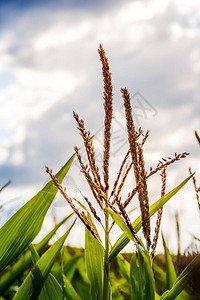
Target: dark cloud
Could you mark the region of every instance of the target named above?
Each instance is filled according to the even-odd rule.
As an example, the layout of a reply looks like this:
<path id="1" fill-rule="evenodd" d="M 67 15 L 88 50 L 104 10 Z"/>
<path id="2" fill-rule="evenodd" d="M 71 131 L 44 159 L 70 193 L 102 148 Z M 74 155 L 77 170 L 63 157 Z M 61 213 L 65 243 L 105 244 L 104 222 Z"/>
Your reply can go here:
<path id="1" fill-rule="evenodd" d="M 44 6 L 52 8 L 53 7 L 63 8 L 61 7 L 70 8 L 74 8 L 85 9 L 87 10 L 91 8 L 100 8 L 105 7 L 109 8 L 114 6 L 115 5 L 120 1 L 113 0 L 109 1 L 108 0 L 104 0 L 100 2 L 99 1 L 87 0 L 57 0 L 56 2 L 52 0 L 43 0 L 42 2 L 39 0 L 32 0 L 28 1 L 24 0 L 1 0 L 0 5 L 3 6 L 12 6 L 19 9 L 23 9 L 33 7 L 39 7 L 39 8 Z M 130 2 L 130 0 L 126 0 L 126 2 Z"/>
<path id="2" fill-rule="evenodd" d="M 42 0 L 44 1 L 36 0 L 27 1 L 25 0 L 2 0 L 0 3 L 0 21 L 1 27 L 7 27 L 13 26 L 14 23 L 27 15 L 31 12 L 36 12 L 34 21 L 34 25 L 38 25 L 39 22 L 41 26 L 45 26 L 41 19 L 36 16 L 39 15 L 44 18 L 43 21 L 48 21 L 48 17 L 44 16 L 47 12 L 51 12 L 55 13 L 56 12 L 67 11 L 73 14 L 77 11 L 86 14 L 97 16 L 103 13 L 106 14 L 112 9 L 113 11 L 119 8 L 122 4 L 120 0 L 110 0 L 112 1 L 106 0 L 101 1 L 85 0 L 56 0 L 58 1 L 50 0 Z M 131 2 L 131 0 L 123 1 L 123 5 L 126 3 Z"/>

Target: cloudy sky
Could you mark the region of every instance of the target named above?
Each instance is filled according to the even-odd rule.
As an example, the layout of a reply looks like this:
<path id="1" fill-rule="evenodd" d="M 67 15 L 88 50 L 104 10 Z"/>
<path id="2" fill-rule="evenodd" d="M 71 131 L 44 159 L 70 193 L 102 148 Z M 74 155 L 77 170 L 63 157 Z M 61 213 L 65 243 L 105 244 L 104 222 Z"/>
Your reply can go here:
<path id="1" fill-rule="evenodd" d="M 135 109 L 135 119 L 136 125 L 150 130 L 150 137 L 146 144 L 146 161 L 148 166 L 155 166 L 160 158 L 169 156 L 186 151 L 191 153 L 190 157 L 171 167 L 168 174 L 168 191 L 187 177 L 189 165 L 196 172 L 196 176 L 200 177 L 199 167 L 200 155 L 199 148 L 194 136 L 194 130 L 200 130 L 199 114 L 200 110 L 200 5 L 198 0 L 184 1 L 177 0 L 121 1 L 75 1 L 69 0 L 47 1 L 0 1 L 0 121 L 0 180 L 2 185 L 11 179 L 12 183 L 2 194 L 2 203 L 13 199 L 18 199 L 15 205 L 7 206 L 11 212 L 20 206 L 20 201 L 26 201 L 43 186 L 47 179 L 44 169 L 45 164 L 57 171 L 73 153 L 73 145 L 81 146 L 81 142 L 72 113 L 73 109 L 86 121 L 86 127 L 95 132 L 97 147 L 97 156 L 100 152 L 103 120 L 102 82 L 101 67 L 97 50 L 101 42 L 108 56 L 113 77 L 115 117 L 114 122 L 118 133 L 113 145 L 112 155 L 114 175 L 117 171 L 117 165 L 126 150 L 127 144 L 123 123 L 124 119 L 120 88 L 126 86 L 130 91 Z M 190 233 L 199 233 L 195 228 L 199 226 L 199 214 L 192 183 L 188 184 L 166 207 L 163 224 L 170 243 L 174 248 L 175 234 L 166 229 L 170 221 L 175 231 L 174 214 L 175 210 L 179 210 L 183 236 L 188 236 L 183 242 L 183 248 L 190 243 Z M 87 193 L 84 180 L 80 176 L 76 161 L 70 172 L 67 186 L 79 187 L 83 193 Z M 158 188 L 159 175 L 157 181 L 152 180 L 150 189 L 152 202 L 158 199 L 160 192 Z M 6 220 L 5 210 L 0 221 Z M 61 217 L 59 211 L 57 217 Z"/>

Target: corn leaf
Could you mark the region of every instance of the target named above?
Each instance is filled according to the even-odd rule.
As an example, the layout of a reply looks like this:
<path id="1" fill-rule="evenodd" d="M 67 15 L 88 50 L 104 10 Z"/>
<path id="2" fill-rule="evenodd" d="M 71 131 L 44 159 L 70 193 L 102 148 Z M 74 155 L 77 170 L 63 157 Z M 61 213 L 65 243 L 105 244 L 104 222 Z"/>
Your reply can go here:
<path id="1" fill-rule="evenodd" d="M 147 250 L 141 249 L 140 246 L 137 246 L 138 251 L 136 253 L 133 257 L 131 261 L 130 275 L 131 291 L 131 299 L 136 300 L 134 299 L 141 300 L 154 300 L 155 296 L 155 284 L 154 277 L 151 265 L 151 259 L 149 254 Z"/>
<path id="2" fill-rule="evenodd" d="M 160 300 L 171 300 L 176 299 L 176 298 L 182 291 L 186 286 L 191 279 L 193 274 L 194 274 L 200 270 L 200 254 L 198 254 L 192 261 L 183 271 L 177 279 L 176 281 L 170 290 L 166 291 L 161 297 Z"/>
<path id="3" fill-rule="evenodd" d="M 71 260 L 66 263 L 64 263 L 63 269 L 64 273 L 68 279 L 70 281 L 71 281 L 73 277 L 76 270 L 78 269 L 79 265 L 80 259 L 84 257 L 84 254 L 79 254 L 81 255 L 76 255 L 70 259 Z"/>
<path id="4" fill-rule="evenodd" d="M 85 228 L 85 254 L 86 268 L 89 280 L 90 280 L 90 289 L 91 299 L 94 300 L 102 300 L 103 292 L 103 278 L 104 256 L 104 250 L 102 246 L 99 241 L 95 238 L 87 228 Z M 89 214 L 89 212 L 87 215 L 90 222 L 93 227 L 96 231 L 97 233 L 97 230 Z"/>
<path id="5" fill-rule="evenodd" d="M 38 298 L 38 300 L 63 300 L 63 294 L 62 289 L 60 285 L 53 275 L 50 273 L 47 278 L 42 289 Z M 37 261 L 41 258 L 40 257 L 34 246 L 32 244 L 29 246 L 30 248 L 34 265 L 36 265 Z"/>
<path id="6" fill-rule="evenodd" d="M 8 265 L 32 242 L 39 232 L 43 223 L 44 218 L 58 190 L 51 180 L 43 189 L 20 209 L 6 222 L 0 230 L 0 239 L 1 243 L 0 248 L 0 271 L 4 269 Z M 63 167 L 56 175 L 57 179 L 61 183 L 68 171 L 71 165 L 74 158 L 74 154 Z"/>
<path id="7" fill-rule="evenodd" d="M 112 287 L 112 291 L 113 299 L 120 300 L 126 299 L 130 299 L 130 285 L 126 280 L 124 277 L 120 278 L 117 273 L 117 277 L 115 273 L 111 271 L 111 277 Z"/>
<path id="8" fill-rule="evenodd" d="M 126 224 L 115 212 L 108 209 L 107 210 L 108 212 L 117 225 L 118 225 L 127 237 L 128 239 L 134 241 L 132 242 L 136 243 L 136 241 L 127 225 Z"/>
<path id="9" fill-rule="evenodd" d="M 90 221 L 91 221 L 91 223 L 92 225 L 93 223 L 93 228 L 97 228 L 94 226 L 94 223 L 92 221 L 90 213 L 88 210 L 81 202 L 74 198 L 74 199 L 81 207 L 83 209 L 86 211 Z M 98 239 L 101 244 L 102 244 L 102 242 L 100 237 L 98 234 Z M 97 233 L 97 230 L 96 231 Z"/>
<path id="10" fill-rule="evenodd" d="M 29 248 L 31 252 L 32 259 L 34 266 L 36 264 L 40 257 L 33 244 L 31 244 L 30 243 Z"/>
<path id="11" fill-rule="evenodd" d="M 40 294 L 37 300 L 63 300 L 63 293 L 62 288 L 58 282 L 52 274 L 50 273 L 47 278 Z"/>
<path id="12" fill-rule="evenodd" d="M 121 254 L 118 254 L 117 258 L 116 256 L 118 267 L 119 265 L 119 269 L 121 273 L 125 278 L 127 281 L 128 283 L 130 280 L 130 263 L 127 261 L 125 259 Z"/>
<path id="13" fill-rule="evenodd" d="M 73 279 L 73 285 L 78 294 L 82 300 L 91 300 L 90 295 L 90 287 L 83 281 L 81 280 L 80 282 L 80 278 L 78 279 Z"/>
<path id="14" fill-rule="evenodd" d="M 172 287 L 175 282 L 177 278 L 176 273 L 172 259 L 171 255 L 170 254 L 169 250 L 166 244 L 163 234 L 162 235 L 163 244 L 165 256 L 166 268 L 166 289 L 168 290 Z"/>
<path id="15" fill-rule="evenodd" d="M 150 208 L 150 216 L 151 216 L 157 212 L 160 207 L 161 207 L 171 198 L 180 190 L 193 175 L 191 175 L 188 177 L 180 184 L 170 192 L 153 204 Z M 130 240 L 126 235 L 125 232 L 117 241 L 113 247 L 111 249 L 109 256 L 109 260 L 112 261 L 121 250 L 127 245 Z M 135 231 L 136 232 L 138 232 L 140 229 L 142 225 L 141 215 L 133 222 L 135 223 L 132 224 Z"/>
<path id="16" fill-rule="evenodd" d="M 90 282 L 87 275 L 85 263 L 85 254 L 84 257 L 83 257 L 80 259 L 78 264 L 77 265 L 77 271 L 73 277 L 73 278 L 72 282 L 75 279 L 77 274 L 80 276 L 81 280 L 85 282 L 85 285 L 90 286 Z"/>
<path id="17" fill-rule="evenodd" d="M 176 282 L 177 278 L 177 277 L 174 265 L 168 248 L 165 241 L 163 234 L 162 235 L 163 244 L 165 256 L 166 268 L 166 290 L 167 290 L 171 289 L 175 282 Z M 176 300 L 181 300 L 185 299 L 183 292 L 176 297 Z"/>
<path id="18" fill-rule="evenodd" d="M 71 281 L 73 277 L 76 270 L 77 270 L 80 259 L 83 257 L 83 254 L 79 255 L 76 255 L 73 257 L 68 258 L 68 261 L 64 262 L 63 265 L 63 272 L 66 276 L 69 281 Z M 60 268 L 51 272 L 53 273 L 53 274 L 60 283 L 62 279 L 62 272 Z"/>
<path id="19" fill-rule="evenodd" d="M 130 273 L 131 295 L 131 299 L 144 300 L 148 299 L 149 300 L 154 300 L 155 292 L 155 285 L 153 271 L 151 265 L 151 261 L 150 256 L 147 250 L 142 250 L 139 245 L 138 245 L 129 228 L 128 227 L 123 221 L 115 212 L 108 210 L 109 213 L 113 219 L 117 224 L 124 232 L 130 240 L 134 240 L 133 241 L 136 245 L 138 250 L 131 260 Z"/>
<path id="20" fill-rule="evenodd" d="M 60 285 L 52 274 L 49 274 L 46 280 L 38 298 L 38 300 L 63 300 L 63 296 L 62 289 Z M 37 262 L 40 258 L 40 257 L 34 246 L 31 243 L 29 247 L 31 251 L 32 259 L 35 266 Z"/>
<path id="21" fill-rule="evenodd" d="M 154 273 L 154 277 L 156 282 L 156 289 L 159 294 L 165 293 L 164 292 L 166 289 L 166 272 L 159 267 L 159 266 L 154 263 L 153 262 L 152 267 Z"/>
<path id="22" fill-rule="evenodd" d="M 74 288 L 82 300 L 90 300 L 90 282 L 87 275 L 86 268 L 85 259 L 85 255 L 79 260 L 78 267 L 75 272 L 74 274 L 71 282 Z M 68 274 L 67 276 L 67 277 L 69 281 Z"/>
<path id="23" fill-rule="evenodd" d="M 4 273 L 0 278 L 0 294 L 3 294 L 9 287 L 26 269 L 30 267 L 32 262 L 31 255 L 30 251 L 27 251 L 13 266 L 12 264 L 12 269 Z M 61 225 L 65 223 L 74 213 L 72 213 L 66 217 L 62 220 L 44 237 L 39 243 L 35 245 L 35 248 L 37 252 L 42 252 L 47 245 L 49 241 L 54 235 Z"/>
<path id="24" fill-rule="evenodd" d="M 74 222 L 67 232 L 57 241 L 53 244 L 37 262 L 35 266 L 31 272 L 30 272 L 17 292 L 14 297 L 13 300 L 29 300 L 38 299 L 40 293 L 48 276 L 54 262 L 63 245 L 73 226 L 75 222 Z"/>
<path id="25" fill-rule="evenodd" d="M 63 288 L 64 294 L 67 300 L 81 300 L 80 296 L 78 294 L 75 290 L 71 283 L 63 273 Z"/>
<path id="26" fill-rule="evenodd" d="M 155 291 L 155 300 L 160 300 L 160 298 L 159 293 L 158 295 Z"/>

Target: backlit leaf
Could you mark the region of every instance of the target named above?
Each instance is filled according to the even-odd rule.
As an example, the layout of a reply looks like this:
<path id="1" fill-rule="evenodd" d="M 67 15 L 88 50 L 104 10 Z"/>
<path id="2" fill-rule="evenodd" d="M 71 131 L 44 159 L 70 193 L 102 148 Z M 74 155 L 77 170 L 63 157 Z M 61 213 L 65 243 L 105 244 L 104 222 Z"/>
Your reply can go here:
<path id="1" fill-rule="evenodd" d="M 13 299 L 14 300 L 29 300 L 38 299 L 38 297 L 42 289 L 51 269 L 54 262 L 64 243 L 72 228 L 74 224 L 75 223 L 73 223 L 69 230 L 57 241 L 53 244 L 37 262 L 33 269 L 28 275 L 20 287 L 18 291 L 15 295 Z"/>
<path id="2" fill-rule="evenodd" d="M 188 177 L 180 184 L 170 192 L 153 204 L 150 208 L 150 216 L 151 216 L 157 212 L 160 207 L 161 207 L 171 198 L 180 190 L 193 175 L 191 175 Z M 130 240 L 126 235 L 127 234 L 123 234 L 117 241 L 113 247 L 112 248 L 109 255 L 109 260 L 112 261 L 121 250 L 127 245 Z M 139 216 L 132 224 L 135 231 L 137 233 L 140 229 L 142 225 L 142 223 L 141 216 Z"/>
<path id="3" fill-rule="evenodd" d="M 60 285 L 53 275 L 50 273 L 47 278 L 42 289 L 38 298 L 38 300 L 63 300 L 63 294 L 62 289 Z M 35 248 L 31 243 L 30 248 L 34 264 L 35 266 L 37 262 L 40 258 L 40 257 Z"/>
<path id="4" fill-rule="evenodd" d="M 103 247 L 100 243 L 91 233 L 86 227 L 85 230 L 85 254 L 86 268 L 89 280 L 90 280 L 90 285 L 91 299 L 94 300 L 102 300 L 103 290 L 103 279 L 104 257 L 104 251 Z M 91 223 L 91 224 L 96 231 L 97 233 L 97 230 L 88 212 L 88 218 Z"/>
<path id="5" fill-rule="evenodd" d="M 198 254 L 192 261 L 183 271 L 177 279 L 176 281 L 170 290 L 166 291 L 161 297 L 160 300 L 172 300 L 177 298 L 177 297 L 183 290 L 191 279 L 194 274 L 198 274 L 200 269 L 200 254 Z"/>
<path id="6" fill-rule="evenodd" d="M 64 294 L 67 300 L 81 300 L 81 299 L 75 290 L 71 283 L 63 273 L 63 286 Z"/>
<path id="7" fill-rule="evenodd" d="M 30 267 L 32 263 L 31 254 L 29 250 L 17 261 L 17 262 L 12 265 L 12 272 L 9 270 L 3 274 L 0 278 L 0 294 L 3 294 L 9 287 L 26 269 Z M 54 235 L 61 225 L 65 223 L 74 213 L 72 213 L 66 217 L 62 220 L 44 237 L 38 244 L 34 245 L 37 252 L 42 252 L 47 245 L 49 241 Z"/>
<path id="8" fill-rule="evenodd" d="M 171 255 L 170 254 L 169 250 L 166 244 L 163 234 L 162 235 L 163 244 L 165 256 L 166 268 L 166 284 L 167 284 L 166 288 L 167 290 L 171 288 L 176 280 L 177 278 L 176 273 L 172 259 Z"/>
<path id="9" fill-rule="evenodd" d="M 130 277 L 131 291 L 131 299 L 133 300 L 137 299 L 138 300 L 154 300 L 155 296 L 155 286 L 154 277 L 151 265 L 151 259 L 149 254 L 147 250 L 141 249 L 140 246 L 137 246 L 138 251 L 136 253 L 133 257 L 131 261 Z"/>
<path id="10" fill-rule="evenodd" d="M 42 190 L 21 208 L 6 222 L 0 230 L 0 271 L 4 269 L 8 265 L 32 242 L 39 232 L 43 223 L 44 218 L 58 190 L 51 180 Z M 61 183 L 68 171 L 71 165 L 74 158 L 74 154 L 63 167 L 56 175 L 57 179 Z"/>

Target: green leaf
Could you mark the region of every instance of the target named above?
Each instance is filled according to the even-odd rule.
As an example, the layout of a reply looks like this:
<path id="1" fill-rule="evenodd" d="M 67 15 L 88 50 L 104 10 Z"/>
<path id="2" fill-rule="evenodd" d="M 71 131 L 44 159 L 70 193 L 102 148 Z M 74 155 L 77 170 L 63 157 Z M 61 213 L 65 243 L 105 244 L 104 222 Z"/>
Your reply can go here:
<path id="1" fill-rule="evenodd" d="M 128 239 L 134 241 L 132 242 L 136 243 L 136 240 L 133 236 L 133 235 L 127 225 L 115 212 L 108 209 L 107 210 L 108 212 L 117 225 L 118 225 L 127 237 Z"/>
<path id="2" fill-rule="evenodd" d="M 166 290 L 167 290 L 171 289 L 175 282 L 176 282 L 177 278 L 177 277 L 174 265 L 168 248 L 165 241 L 163 234 L 162 235 L 163 245 L 165 254 L 166 270 Z M 186 298 L 184 296 L 181 292 L 176 298 L 176 300 L 181 300 Z"/>
<path id="3" fill-rule="evenodd" d="M 151 216 L 156 213 L 159 208 L 161 207 L 171 198 L 180 190 L 193 175 L 191 175 L 188 177 L 180 184 L 170 192 L 160 199 L 150 207 L 150 216 Z M 112 248 L 109 255 L 109 260 L 112 261 L 121 250 L 127 245 L 130 240 L 126 235 L 127 234 L 123 234 L 117 241 L 113 247 Z M 136 232 L 138 232 L 140 229 L 142 225 L 141 215 L 133 222 L 135 223 L 132 224 L 135 231 Z"/>
<path id="4" fill-rule="evenodd" d="M 43 189 L 20 209 L 6 222 L 0 230 L 0 239 L 1 243 L 0 248 L 0 271 L 4 269 L 8 265 L 30 244 L 40 231 L 45 216 L 57 192 L 58 189 L 51 180 Z M 61 183 L 68 171 L 71 165 L 75 155 L 73 155 L 64 166 L 56 175 L 57 179 Z"/>
<path id="5" fill-rule="evenodd" d="M 31 255 L 30 251 L 28 251 L 13 265 L 12 266 L 12 271 L 9 270 L 3 274 L 0 278 L 0 294 L 3 294 L 16 279 L 20 277 L 20 276 L 26 269 L 30 267 L 32 262 Z M 39 243 L 35 245 L 36 251 L 40 253 L 47 245 L 49 241 L 54 235 L 61 225 L 65 223 L 74 213 L 72 213 L 66 217 L 53 228 Z"/>
<path id="6" fill-rule="evenodd" d="M 50 273 L 47 278 L 40 294 L 37 300 L 63 300 L 63 293 L 62 288 L 58 282 L 52 274 Z"/>
<path id="7" fill-rule="evenodd" d="M 195 274 L 197 271 L 199 274 L 200 266 L 200 254 L 198 254 L 192 261 L 183 271 L 177 279 L 176 281 L 170 290 L 166 291 L 161 297 L 160 300 L 171 300 L 176 299 L 176 298 L 183 290 L 191 279 L 193 274 Z"/>
<path id="8" fill-rule="evenodd" d="M 156 283 L 156 289 L 159 294 L 162 294 L 166 289 L 166 272 L 157 265 L 158 264 L 153 263 L 152 266 L 154 274 L 154 276 Z"/>
<path id="9" fill-rule="evenodd" d="M 38 298 L 38 300 L 63 300 L 63 294 L 61 286 L 52 274 L 49 274 L 46 280 Z M 35 248 L 31 243 L 30 248 L 34 265 L 36 265 L 37 261 L 41 258 L 40 257 Z"/>
<path id="10" fill-rule="evenodd" d="M 31 252 L 32 259 L 34 266 L 36 264 L 40 257 L 38 253 L 33 244 L 31 244 L 30 243 L 29 248 Z"/>
<path id="11" fill-rule="evenodd" d="M 159 293 L 158 295 L 155 291 L 155 300 L 160 300 L 160 298 Z"/>
<path id="12" fill-rule="evenodd" d="M 83 258 L 83 254 L 79 254 L 81 255 L 77 255 L 73 257 L 66 263 L 64 263 L 63 269 L 64 273 L 68 279 L 69 280 L 71 281 L 75 272 L 78 267 L 80 259 Z"/>
<path id="13" fill-rule="evenodd" d="M 166 244 L 163 234 L 162 235 L 163 244 L 165 256 L 166 268 L 166 285 L 167 283 L 166 289 L 169 290 L 173 285 L 177 278 L 176 273 L 172 259 L 171 255 L 170 254 L 169 250 Z"/>
<path id="14" fill-rule="evenodd" d="M 85 260 L 85 254 L 84 257 L 82 257 L 79 261 L 77 265 L 77 272 L 74 274 L 72 282 L 75 278 L 77 278 L 76 276 L 78 273 L 81 278 L 83 282 L 84 281 L 87 286 L 90 286 L 90 282 L 88 278 L 86 269 Z"/>
<path id="15" fill-rule="evenodd" d="M 89 286 L 82 281 L 75 279 L 73 279 L 73 285 L 78 294 L 82 300 L 90 300 L 90 290 Z"/>
<path id="16" fill-rule="evenodd" d="M 127 261 L 125 259 L 121 254 L 118 254 L 116 258 L 117 259 L 117 263 L 119 267 L 119 269 L 122 275 L 126 278 L 127 282 L 131 281 L 130 280 L 130 263 Z"/>
<path id="17" fill-rule="evenodd" d="M 88 216 L 89 216 L 89 220 L 91 220 L 91 224 L 95 225 L 94 224 L 92 221 L 90 213 L 86 207 L 79 201 L 74 198 L 73 198 L 81 207 L 83 209 L 86 211 Z M 98 239 L 101 244 L 102 244 L 101 238 L 100 237 L 98 233 Z M 95 229 L 95 226 L 92 227 Z M 97 230 L 96 231 L 97 233 Z"/>
<path id="18" fill-rule="evenodd" d="M 29 300 L 38 299 L 38 297 L 42 289 L 51 269 L 54 262 L 63 245 L 73 226 L 75 222 L 74 222 L 67 232 L 57 241 L 52 245 L 38 261 L 34 268 L 33 269 L 28 275 L 20 287 L 18 291 L 15 295 L 13 299 L 14 300 Z"/>
<path id="19" fill-rule="evenodd" d="M 95 238 L 87 228 L 85 228 L 85 252 L 86 268 L 89 280 L 91 285 L 90 287 L 91 299 L 94 300 L 102 300 L 103 292 L 103 279 L 104 257 L 104 250 L 102 246 L 99 241 Z M 97 233 L 97 230 L 89 214 L 89 212 L 87 215 L 90 222 L 93 227 L 96 231 Z"/>
<path id="20" fill-rule="evenodd" d="M 79 254 L 81 255 L 76 255 L 73 257 L 68 258 L 68 260 L 67 261 L 63 263 L 63 271 L 69 281 L 71 281 L 75 272 L 78 267 L 78 264 L 80 260 L 83 256 L 83 254 Z M 56 269 L 58 270 L 52 270 L 53 275 L 54 275 L 59 282 L 61 282 L 62 278 L 62 273 L 61 268 Z"/>
<path id="21" fill-rule="evenodd" d="M 147 250 L 144 250 L 139 247 L 141 246 L 137 246 L 138 251 L 136 253 L 133 257 L 131 261 L 130 275 L 131 291 L 131 299 L 144 300 L 148 299 L 149 300 L 154 300 L 155 296 L 155 284 L 154 277 L 151 265 L 151 259 L 149 254 Z"/>
<path id="22" fill-rule="evenodd" d="M 64 294 L 67 300 L 81 300 L 81 299 L 75 290 L 71 283 L 63 273 L 63 286 Z"/>
<path id="23" fill-rule="evenodd" d="M 113 299 L 121 300 L 126 299 L 130 299 L 130 285 L 125 278 L 120 276 L 113 271 L 112 272 L 112 268 L 111 270 L 111 274 L 110 274 L 112 285 L 112 291 Z M 130 276 L 130 271 L 129 274 Z"/>

